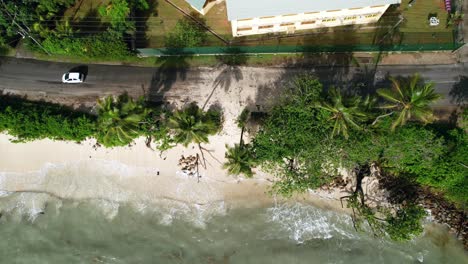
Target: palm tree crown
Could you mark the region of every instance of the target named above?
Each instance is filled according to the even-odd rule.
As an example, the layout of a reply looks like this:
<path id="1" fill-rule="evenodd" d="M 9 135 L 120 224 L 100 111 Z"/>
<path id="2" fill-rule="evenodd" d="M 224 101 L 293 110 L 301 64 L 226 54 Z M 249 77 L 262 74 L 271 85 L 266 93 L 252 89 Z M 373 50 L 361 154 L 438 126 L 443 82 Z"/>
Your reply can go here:
<path id="1" fill-rule="evenodd" d="M 208 136 L 216 133 L 219 129 L 219 122 L 213 118 L 213 114 L 203 112 L 196 104 L 190 104 L 187 108 L 177 111 L 169 118 L 168 125 L 174 132 L 174 140 L 176 143 L 180 143 L 187 147 L 191 143 L 197 143 L 195 144 L 209 143 Z"/>
<path id="2" fill-rule="evenodd" d="M 223 164 L 223 168 L 228 170 L 231 175 L 238 175 L 243 174 L 247 177 L 252 177 L 253 175 L 252 167 L 254 167 L 254 159 L 249 145 L 242 146 L 238 144 L 235 144 L 234 147 L 230 148 L 226 145 L 227 151 L 224 157 L 228 160 Z"/>
<path id="3" fill-rule="evenodd" d="M 354 96 L 350 96 L 345 99 L 340 91 L 334 88 L 329 89 L 328 100 L 320 103 L 318 107 L 332 113 L 331 119 L 334 120 L 334 125 L 332 133 L 332 137 L 338 134 L 342 134 L 346 138 L 350 137 L 348 131 L 350 127 L 357 129 L 361 129 L 360 122 L 367 120 L 367 114 L 363 110 L 364 104 L 369 100 L 363 101 L 360 97 Z"/>
<path id="4" fill-rule="evenodd" d="M 110 95 L 102 100 L 98 100 L 98 127 L 99 131 L 98 136 L 98 141 L 102 143 L 106 146 L 121 146 L 129 144 L 131 141 L 139 135 L 139 126 L 141 121 L 145 118 L 149 111 L 144 106 L 143 100 L 141 99 L 136 102 L 126 94 L 122 94 L 116 99 Z"/>
<path id="5" fill-rule="evenodd" d="M 409 81 L 398 80 L 398 79 L 391 77 L 392 85 L 392 89 L 380 89 L 376 92 L 389 102 L 381 108 L 391 109 L 399 114 L 391 127 L 393 131 L 398 126 L 405 125 L 407 121 L 413 118 L 421 121 L 425 123 L 431 122 L 435 119 L 432 111 L 429 106 L 432 103 L 441 98 L 440 94 L 435 93 L 433 83 L 428 83 L 422 84 L 419 82 L 420 78 L 418 74 L 414 74 Z"/>

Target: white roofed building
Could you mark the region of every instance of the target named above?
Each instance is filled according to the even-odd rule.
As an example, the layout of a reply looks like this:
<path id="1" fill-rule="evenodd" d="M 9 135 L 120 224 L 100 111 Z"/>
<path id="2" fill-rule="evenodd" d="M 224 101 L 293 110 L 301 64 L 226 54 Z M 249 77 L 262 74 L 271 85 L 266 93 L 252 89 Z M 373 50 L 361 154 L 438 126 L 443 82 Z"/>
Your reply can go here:
<path id="1" fill-rule="evenodd" d="M 225 0 L 226 2 L 228 19 L 231 23 L 232 31 L 233 36 L 240 36 L 281 32 L 294 32 L 298 30 L 312 29 L 315 28 L 340 26 L 354 24 L 363 24 L 377 22 L 391 4 L 400 4 L 401 0 Z M 206 7 L 211 6 L 224 0 L 208 0 L 204 5 Z M 185 0 L 188 2 L 203 2 L 203 0 Z M 199 10 L 202 15 L 206 13 Z"/>

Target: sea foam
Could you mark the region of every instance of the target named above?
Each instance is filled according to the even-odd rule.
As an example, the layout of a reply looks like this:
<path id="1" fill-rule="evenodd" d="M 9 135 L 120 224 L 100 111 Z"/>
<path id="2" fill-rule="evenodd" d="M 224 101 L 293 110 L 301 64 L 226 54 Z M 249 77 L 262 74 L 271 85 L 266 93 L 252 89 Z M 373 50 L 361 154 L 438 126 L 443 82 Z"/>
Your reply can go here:
<path id="1" fill-rule="evenodd" d="M 84 203 L 90 204 L 102 213 L 104 217 L 110 220 L 114 219 L 119 213 L 121 206 L 131 206 L 137 214 L 154 214 L 160 224 L 169 225 L 175 220 L 181 220 L 189 222 L 198 227 L 204 228 L 207 221 L 214 215 L 223 215 L 227 212 L 223 201 L 214 201 L 210 203 L 196 204 L 191 204 L 176 200 L 160 197 L 152 193 L 145 193 L 137 192 L 130 188 L 126 188 L 125 183 L 131 182 L 140 176 L 140 181 L 154 176 L 154 172 L 159 170 L 152 167 L 133 167 L 114 161 L 100 160 L 80 161 L 57 164 L 47 163 L 40 170 L 22 173 L 12 172 L 0 172 L 0 197 L 4 197 L 0 201 L 0 212 L 22 215 L 33 222 L 43 211 L 48 202 L 60 204 L 56 201 L 73 201 L 78 205 Z M 186 196 L 191 194 L 185 190 L 179 190 Z M 183 182 L 183 186 L 192 184 Z M 14 188 L 15 192 L 6 191 Z M 60 210 L 59 204 L 56 210 Z"/>
<path id="2" fill-rule="evenodd" d="M 352 228 L 351 218 L 349 216 L 340 214 L 330 211 L 326 211 L 312 206 L 299 203 L 290 204 L 285 203 L 283 204 L 279 204 L 267 210 L 267 216 L 271 222 L 279 226 L 283 231 L 287 232 L 290 239 L 300 243 L 313 239 L 329 239 L 333 237 L 352 238 L 356 238 L 358 237 Z"/>

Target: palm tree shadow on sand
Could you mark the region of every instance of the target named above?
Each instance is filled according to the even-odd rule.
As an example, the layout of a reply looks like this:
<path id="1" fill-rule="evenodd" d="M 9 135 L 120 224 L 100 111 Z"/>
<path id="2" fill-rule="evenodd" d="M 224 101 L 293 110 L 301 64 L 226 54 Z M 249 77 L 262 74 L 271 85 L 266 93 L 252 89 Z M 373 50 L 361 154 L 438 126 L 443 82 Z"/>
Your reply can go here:
<path id="1" fill-rule="evenodd" d="M 216 55 L 216 59 L 219 63 L 218 68 L 222 68 L 222 70 L 215 79 L 213 84 L 213 88 L 210 94 L 203 105 L 202 109 L 205 109 L 211 98 L 215 92 L 219 88 L 223 88 L 227 92 L 230 88 L 233 82 L 237 82 L 243 79 L 243 75 L 242 71 L 241 66 L 246 64 L 248 60 L 248 55 L 245 54 L 241 49 L 233 47 L 229 47 L 224 50 L 225 55 Z"/>

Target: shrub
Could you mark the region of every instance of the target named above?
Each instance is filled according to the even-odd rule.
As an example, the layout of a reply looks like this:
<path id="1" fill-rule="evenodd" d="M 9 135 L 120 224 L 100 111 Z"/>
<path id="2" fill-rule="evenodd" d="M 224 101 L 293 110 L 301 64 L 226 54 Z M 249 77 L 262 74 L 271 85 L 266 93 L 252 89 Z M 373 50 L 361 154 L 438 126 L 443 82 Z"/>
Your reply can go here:
<path id="1" fill-rule="evenodd" d="M 418 170 L 417 177 L 418 182 L 424 185 L 433 187 L 440 191 L 443 191 L 450 200 L 463 205 L 468 203 L 468 168 L 466 167 L 468 164 L 468 135 L 461 129 L 455 129 L 450 131 L 446 137 L 446 147 L 444 153 L 435 161 L 431 167 Z"/>
<path id="2" fill-rule="evenodd" d="M 63 106 L 55 104 L 43 102 L 34 102 L 14 97 L 0 96 L 0 132 L 6 132 L 16 137 L 18 142 L 30 141 L 38 139 L 48 138 L 56 140 L 66 140 L 79 142 L 94 135 L 95 129 L 95 117 L 87 114 L 78 112 Z"/>
<path id="3" fill-rule="evenodd" d="M 412 239 L 412 237 L 420 235 L 423 231 L 423 227 L 421 223 L 422 219 L 426 216 L 426 213 L 422 207 L 414 204 L 408 204 L 410 205 L 403 206 L 394 213 L 396 214 L 388 214 L 386 218 L 387 224 L 385 227 L 385 231 L 387 232 L 391 239 L 399 241 L 404 241 Z"/>
<path id="4" fill-rule="evenodd" d="M 127 48 L 126 44 L 120 35 L 107 32 L 98 35 L 90 36 L 83 38 L 59 38 L 52 36 L 47 37 L 42 43 L 42 44 L 46 50 L 53 54 L 62 55 L 69 55 L 81 57 L 98 58 L 109 58 L 116 59 L 125 57 L 131 55 Z"/>
<path id="5" fill-rule="evenodd" d="M 205 30 L 199 25 L 194 22 L 187 19 L 183 19 L 178 21 L 174 29 L 167 37 L 165 44 L 166 47 L 171 48 L 197 47 L 202 44 L 205 40 L 207 36 Z"/>

